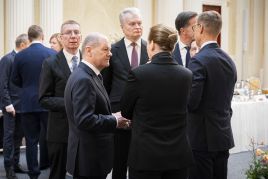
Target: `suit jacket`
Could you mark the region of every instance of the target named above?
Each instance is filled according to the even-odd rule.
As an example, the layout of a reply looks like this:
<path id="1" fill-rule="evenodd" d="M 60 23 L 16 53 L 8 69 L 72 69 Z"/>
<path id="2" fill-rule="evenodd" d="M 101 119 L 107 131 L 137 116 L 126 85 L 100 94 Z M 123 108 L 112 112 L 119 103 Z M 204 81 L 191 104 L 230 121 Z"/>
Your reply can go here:
<path id="1" fill-rule="evenodd" d="M 180 50 L 179 43 L 176 43 L 174 50 L 172 54 L 173 59 L 177 62 L 178 62 L 178 64 L 183 66 L 183 63 L 182 62 Z"/>
<path id="2" fill-rule="evenodd" d="M 112 109 L 113 112 L 117 112 L 120 111 L 120 100 L 124 90 L 124 88 L 126 84 L 128 75 L 131 69 L 124 41 L 124 38 L 112 45 L 111 53 L 113 54 L 110 60 L 110 66 L 102 71 L 102 75 L 104 80 L 104 84 L 107 91 L 108 92 L 111 103 Z M 147 63 L 149 58 L 147 52 L 146 46 L 146 42 L 142 39 L 141 48 L 140 65 Z"/>
<path id="3" fill-rule="evenodd" d="M 193 160 L 190 145 L 186 136 L 187 102 L 190 92 L 192 80 L 192 73 L 173 60 L 170 53 L 166 52 L 156 54 L 152 59 L 152 62 L 139 67 L 135 69 L 130 73 L 126 87 L 126 89 L 121 101 L 121 110 L 122 116 L 132 120 L 132 136 L 129 154 L 129 158 L 128 162 L 130 167 L 136 170 L 156 170 L 160 171 L 181 169 L 189 166 Z"/>
<path id="4" fill-rule="evenodd" d="M 19 113 L 20 111 L 20 101 L 19 96 L 20 88 L 19 88 L 15 85 L 13 83 L 11 79 L 12 67 L 16 53 L 14 50 L 13 51 L 9 53 L 2 58 L 0 62 L 0 67 L 1 71 L 0 78 L 0 108 L 4 109 L 5 111 L 5 107 L 12 104 L 14 107 L 16 111 L 16 113 Z"/>
<path id="5" fill-rule="evenodd" d="M 232 115 L 231 102 L 237 77 L 237 74 L 235 65 L 231 59 L 226 53 L 222 51 L 216 43 L 210 43 L 202 48 L 190 61 L 189 68 L 193 73 L 193 81 L 191 94 L 188 107 L 190 112 L 189 117 L 189 129 L 188 131 L 191 144 L 194 150 L 209 151 L 220 151 L 227 150 L 233 147 L 234 143 L 231 126 L 231 117 Z"/>
<path id="6" fill-rule="evenodd" d="M 46 47 L 40 43 L 33 43 L 27 48 L 21 51 L 15 56 L 12 75 L 12 79 L 15 85 L 19 86 L 21 89 L 20 97 L 21 101 L 21 112 L 25 113 L 32 112 L 41 112 L 46 110 L 41 107 L 39 103 L 38 97 L 39 83 L 39 78 L 42 66 L 43 61 L 50 56 L 54 55 L 57 53 L 51 49 Z"/>
<path id="7" fill-rule="evenodd" d="M 40 80 L 39 97 L 39 101 L 42 107 L 49 110 L 48 122 L 47 135 L 47 140 L 51 142 L 60 142 L 67 143 L 68 139 L 68 121 L 65 109 L 64 98 L 64 91 L 66 84 L 71 72 L 64 54 L 62 50 L 56 55 L 50 57 L 43 62 L 42 71 L 41 70 Z"/>
<path id="8" fill-rule="evenodd" d="M 113 160 L 113 133 L 117 124 L 115 117 L 111 115 L 111 110 L 109 98 L 104 87 L 99 79 L 93 71 L 85 64 L 81 62 L 78 67 L 70 76 L 67 83 L 64 96 L 66 109 L 69 125 L 68 149 L 67 156 L 67 171 L 75 176 L 100 176 L 106 175 L 111 171 Z"/>

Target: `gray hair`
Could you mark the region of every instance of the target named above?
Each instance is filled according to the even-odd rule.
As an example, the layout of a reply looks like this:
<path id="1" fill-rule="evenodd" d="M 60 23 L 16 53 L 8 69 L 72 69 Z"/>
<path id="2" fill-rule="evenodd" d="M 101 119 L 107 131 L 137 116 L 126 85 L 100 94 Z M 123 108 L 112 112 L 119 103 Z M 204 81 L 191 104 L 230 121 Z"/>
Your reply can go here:
<path id="1" fill-rule="evenodd" d="M 16 38 L 15 42 L 16 48 L 19 48 L 22 43 L 26 43 L 28 40 L 28 35 L 26 34 L 21 34 Z"/>
<path id="2" fill-rule="evenodd" d="M 82 45 L 82 54 L 84 57 L 85 49 L 88 46 L 95 47 L 99 45 L 101 41 L 105 39 L 106 41 L 107 39 L 108 38 L 104 35 L 98 32 L 93 32 L 88 35 L 87 36 L 84 41 Z"/>
<path id="3" fill-rule="evenodd" d="M 197 22 L 202 25 L 207 33 L 211 35 L 216 36 L 220 33 L 222 26 L 222 20 L 221 16 L 218 12 L 214 11 L 204 11 L 206 12 L 202 12 L 198 17 Z"/>
<path id="4" fill-rule="evenodd" d="M 135 7 L 129 7 L 124 9 L 122 9 L 124 10 L 120 12 L 119 16 L 120 24 L 123 25 L 125 20 L 126 16 L 129 14 L 133 16 L 136 16 L 134 15 L 141 17 L 141 14 L 139 9 Z"/>

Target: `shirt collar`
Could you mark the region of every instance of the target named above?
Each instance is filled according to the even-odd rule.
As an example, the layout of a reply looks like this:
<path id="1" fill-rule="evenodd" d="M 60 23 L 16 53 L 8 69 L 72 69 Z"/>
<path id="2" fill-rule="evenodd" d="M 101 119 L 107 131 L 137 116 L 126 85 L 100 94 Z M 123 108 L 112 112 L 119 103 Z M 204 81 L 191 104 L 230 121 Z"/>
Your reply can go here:
<path id="1" fill-rule="evenodd" d="M 71 54 L 64 49 L 63 48 L 63 52 L 68 64 L 71 63 L 72 58 L 73 56 L 77 56 L 78 57 L 78 61 L 80 61 L 80 54 L 78 49 L 78 51 L 75 55 Z"/>
<path id="2" fill-rule="evenodd" d="M 100 72 L 94 65 L 90 63 L 85 60 L 82 59 L 82 62 L 88 66 L 88 67 L 92 69 L 97 76 L 101 73 Z"/>
<path id="3" fill-rule="evenodd" d="M 200 49 L 201 49 L 205 46 L 212 43 L 217 43 L 217 41 L 208 41 L 202 44 Z"/>
<path id="4" fill-rule="evenodd" d="M 188 46 L 186 45 L 182 42 L 180 41 L 182 40 L 178 40 L 180 50 L 184 49 L 186 49 L 184 48 Z"/>
<path id="5" fill-rule="evenodd" d="M 37 40 L 33 40 L 31 43 L 31 44 L 35 44 L 38 43 L 42 44 L 42 42 Z"/>
<path id="6" fill-rule="evenodd" d="M 132 41 L 128 40 L 130 39 L 124 38 L 124 43 L 125 41 L 126 47 L 132 46 L 131 45 Z M 139 39 L 135 42 L 139 48 L 140 46 L 141 48 L 141 38 Z"/>

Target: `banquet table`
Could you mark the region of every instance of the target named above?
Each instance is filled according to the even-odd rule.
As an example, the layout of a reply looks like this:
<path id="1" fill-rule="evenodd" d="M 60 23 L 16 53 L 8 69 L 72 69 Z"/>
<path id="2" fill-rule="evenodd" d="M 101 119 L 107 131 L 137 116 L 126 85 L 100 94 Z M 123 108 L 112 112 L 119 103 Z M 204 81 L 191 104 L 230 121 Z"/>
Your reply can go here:
<path id="1" fill-rule="evenodd" d="M 233 133 L 235 143 L 235 147 L 230 150 L 230 153 L 234 153 L 251 150 L 252 148 L 250 145 L 252 139 L 257 143 L 264 143 L 264 145 L 268 145 L 268 101 L 266 100 L 264 101 L 250 101 L 236 102 L 232 102 L 233 115 L 231 121 L 231 122 Z"/>

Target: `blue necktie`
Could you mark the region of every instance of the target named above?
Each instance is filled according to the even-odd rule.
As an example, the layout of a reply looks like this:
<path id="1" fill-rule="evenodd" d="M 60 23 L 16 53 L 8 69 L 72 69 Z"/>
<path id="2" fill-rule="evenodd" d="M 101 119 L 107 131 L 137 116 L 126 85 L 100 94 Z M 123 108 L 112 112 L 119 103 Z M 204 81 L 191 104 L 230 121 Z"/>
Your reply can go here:
<path id="1" fill-rule="evenodd" d="M 78 64 L 78 57 L 77 56 L 73 56 L 71 62 L 72 60 L 72 66 L 71 69 L 72 67 L 72 72 L 77 68 Z"/>
<path id="2" fill-rule="evenodd" d="M 185 64 L 186 69 L 187 68 L 189 63 L 191 59 L 190 51 L 190 47 L 189 46 L 185 46 L 187 47 L 183 47 L 185 48 L 187 52 L 186 53 Z"/>
<path id="3" fill-rule="evenodd" d="M 185 67 L 188 67 L 189 62 L 191 58 L 190 53 L 190 48 L 191 47 L 187 46 L 184 48 L 187 50 L 186 57 Z"/>

